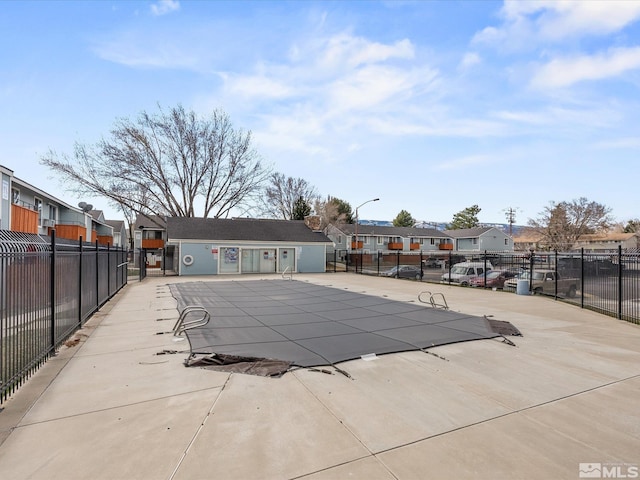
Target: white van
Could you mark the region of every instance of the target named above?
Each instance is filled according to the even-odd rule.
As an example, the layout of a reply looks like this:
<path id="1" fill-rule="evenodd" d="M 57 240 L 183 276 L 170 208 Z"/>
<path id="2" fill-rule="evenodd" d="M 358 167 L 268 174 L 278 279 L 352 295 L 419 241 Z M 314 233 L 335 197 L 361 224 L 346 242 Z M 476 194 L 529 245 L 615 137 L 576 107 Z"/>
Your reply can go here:
<path id="1" fill-rule="evenodd" d="M 483 275 L 485 271 L 485 262 L 463 262 L 453 265 L 450 272 L 448 271 L 443 274 L 441 278 L 441 283 L 453 283 L 468 287 L 470 278 Z M 491 263 L 487 261 L 486 264 L 486 272 L 492 271 L 493 267 Z"/>

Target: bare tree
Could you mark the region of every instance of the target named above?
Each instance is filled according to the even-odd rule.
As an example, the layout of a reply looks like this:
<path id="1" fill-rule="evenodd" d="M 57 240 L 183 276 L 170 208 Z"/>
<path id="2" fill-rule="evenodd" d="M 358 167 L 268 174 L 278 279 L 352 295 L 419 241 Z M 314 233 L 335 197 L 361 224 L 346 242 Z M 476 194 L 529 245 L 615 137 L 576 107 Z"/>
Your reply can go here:
<path id="1" fill-rule="evenodd" d="M 262 165 L 258 155 L 252 146 L 251 133 L 234 129 L 227 114 L 216 109 L 209 118 L 200 118 L 192 111 L 186 112 L 181 105 L 152 115 L 142 112 L 136 120 L 123 119 L 117 120 L 109 136 L 92 145 L 76 143 L 73 156 L 50 151 L 40 161 L 60 175 L 71 191 L 81 194 L 93 193 L 105 197 L 123 209 L 148 214 L 194 217 L 197 210 L 205 217 L 227 217 L 233 209 L 246 205 L 260 189 L 269 173 Z"/>
<path id="2" fill-rule="evenodd" d="M 350 204 L 342 200 L 335 197 L 328 196 L 326 200 L 316 200 L 314 208 L 316 215 L 320 216 L 321 221 L 320 228 L 324 231 L 329 224 L 350 224 L 354 222 L 352 210 Z"/>
<path id="3" fill-rule="evenodd" d="M 584 235 L 608 230 L 613 225 L 613 220 L 610 214 L 610 208 L 582 197 L 570 202 L 563 201 L 559 203 L 551 202 L 537 218 L 528 220 L 528 225 L 542 237 L 542 242 L 551 250 L 570 250 L 577 241 Z"/>
<path id="4" fill-rule="evenodd" d="M 317 190 L 305 180 L 301 178 L 286 177 L 282 173 L 274 172 L 269 177 L 269 183 L 265 190 L 263 213 L 267 216 L 286 220 L 290 220 L 294 218 L 296 203 L 301 200 L 311 206 L 319 197 Z"/>

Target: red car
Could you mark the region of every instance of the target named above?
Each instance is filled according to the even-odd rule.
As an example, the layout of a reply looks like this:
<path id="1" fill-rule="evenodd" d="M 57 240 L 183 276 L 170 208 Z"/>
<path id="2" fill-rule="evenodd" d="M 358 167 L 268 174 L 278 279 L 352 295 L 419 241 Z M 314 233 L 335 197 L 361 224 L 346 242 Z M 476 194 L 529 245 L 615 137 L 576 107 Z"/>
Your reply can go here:
<path id="1" fill-rule="evenodd" d="M 506 271 L 493 270 L 486 273 L 486 287 L 491 288 L 495 288 L 502 289 L 505 281 L 516 276 L 516 272 Z M 469 285 L 473 287 L 485 287 L 485 275 L 479 275 L 481 276 L 474 277 L 469 280 Z"/>

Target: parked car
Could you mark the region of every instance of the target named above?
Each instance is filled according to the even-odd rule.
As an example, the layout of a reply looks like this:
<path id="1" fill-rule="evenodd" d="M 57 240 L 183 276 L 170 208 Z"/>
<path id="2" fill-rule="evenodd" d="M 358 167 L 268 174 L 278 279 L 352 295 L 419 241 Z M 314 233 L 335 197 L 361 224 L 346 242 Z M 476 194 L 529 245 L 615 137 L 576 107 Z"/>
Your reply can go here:
<path id="1" fill-rule="evenodd" d="M 423 263 L 424 267 L 429 268 L 442 268 L 445 266 L 446 262 L 444 258 L 436 258 L 433 257 L 423 260 Z"/>
<path id="2" fill-rule="evenodd" d="M 491 271 L 488 271 L 486 275 L 486 286 L 485 283 L 485 274 L 475 277 L 471 278 L 469 281 L 469 285 L 473 287 L 484 287 L 502 289 L 505 281 L 511 278 L 514 278 L 517 274 L 516 272 L 507 270 L 495 270 Z"/>
<path id="3" fill-rule="evenodd" d="M 465 256 L 455 254 L 450 256 L 448 255 L 433 256 L 423 260 L 423 266 L 427 268 L 448 268 L 450 259 L 453 266 L 454 265 L 466 261 Z"/>
<path id="4" fill-rule="evenodd" d="M 559 273 L 552 270 L 534 270 L 532 280 L 530 271 L 525 271 L 517 277 L 505 281 L 503 287 L 505 291 L 517 291 L 517 281 L 520 279 L 531 281 L 531 291 L 536 294 L 546 294 L 553 295 L 556 290 L 556 282 L 557 284 L 557 292 L 565 295 L 570 298 L 575 298 L 577 289 L 580 289 L 580 278 L 567 277 Z"/>
<path id="5" fill-rule="evenodd" d="M 391 268 L 391 269 L 379 274 L 382 276 L 397 278 L 409 278 L 417 280 L 421 280 L 423 276 L 423 272 L 421 270 L 419 266 L 411 265 L 402 265 Z"/>
<path id="6" fill-rule="evenodd" d="M 489 271 L 493 269 L 491 262 L 463 262 L 454 265 L 449 272 L 445 272 L 441 277 L 441 282 L 446 283 L 455 283 L 464 286 L 468 286 L 470 279 L 484 274 L 485 268 Z"/>

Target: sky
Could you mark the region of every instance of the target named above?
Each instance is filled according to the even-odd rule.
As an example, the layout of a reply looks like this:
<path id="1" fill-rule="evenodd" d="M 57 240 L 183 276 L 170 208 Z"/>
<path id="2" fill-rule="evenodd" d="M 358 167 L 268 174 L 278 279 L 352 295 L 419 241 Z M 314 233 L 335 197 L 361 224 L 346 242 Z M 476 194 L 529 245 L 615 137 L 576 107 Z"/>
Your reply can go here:
<path id="1" fill-rule="evenodd" d="M 506 210 L 513 209 L 517 225 L 537 217 L 551 203 L 583 198 L 606 205 L 617 222 L 640 217 L 640 160 L 640 1 L 320 1 L 102 1 L 0 1 L 0 163 L 20 178 L 74 206 L 81 199 L 104 211 L 108 220 L 124 217 L 103 198 L 76 198 L 39 159 L 50 150 L 71 154 L 76 142 L 92 144 L 109 133 L 116 120 L 179 105 L 206 117 L 216 108 L 228 113 L 235 127 L 252 131 L 255 146 L 265 165 L 287 176 L 306 179 L 321 195 L 341 198 L 354 208 L 374 198 L 381 198 L 359 208 L 360 219 L 392 220 L 403 208 L 419 221 L 451 221 L 455 213 L 478 204 L 480 223 L 506 223 Z"/>

